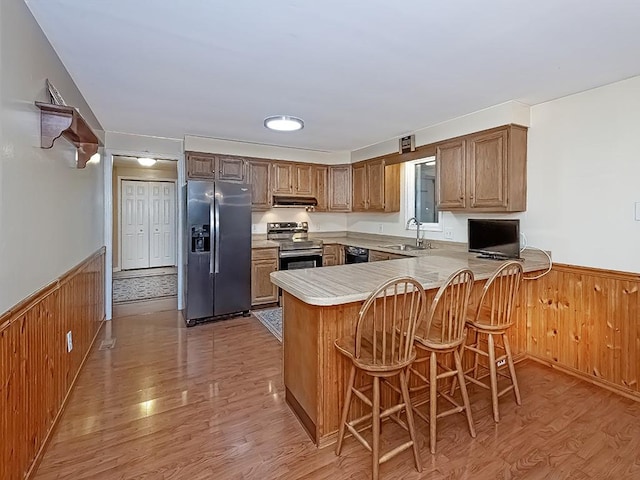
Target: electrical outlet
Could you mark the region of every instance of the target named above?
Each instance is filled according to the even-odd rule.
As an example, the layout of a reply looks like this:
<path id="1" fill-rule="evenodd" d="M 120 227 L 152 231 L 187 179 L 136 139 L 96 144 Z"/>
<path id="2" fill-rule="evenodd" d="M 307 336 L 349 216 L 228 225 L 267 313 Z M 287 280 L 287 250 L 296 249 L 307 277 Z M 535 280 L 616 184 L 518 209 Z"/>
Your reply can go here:
<path id="1" fill-rule="evenodd" d="M 444 231 L 444 238 L 448 240 L 453 240 L 454 236 L 453 229 L 451 228 L 445 228 Z"/>
<path id="2" fill-rule="evenodd" d="M 252 224 L 252 232 L 255 233 L 257 232 L 257 224 Z"/>
<path id="3" fill-rule="evenodd" d="M 384 225 L 381 223 L 379 224 L 378 225 L 378 233 L 383 233 L 384 229 Z"/>
<path id="4" fill-rule="evenodd" d="M 635 219 L 636 221 L 640 221 L 640 202 L 635 202 Z"/>
<path id="5" fill-rule="evenodd" d="M 67 351 L 70 352 L 71 352 L 73 348 L 72 337 L 72 332 L 70 331 L 68 331 L 66 335 Z"/>
<path id="6" fill-rule="evenodd" d="M 506 364 L 506 359 L 502 359 L 502 360 L 497 361 L 497 365 L 498 367 L 502 366 Z"/>

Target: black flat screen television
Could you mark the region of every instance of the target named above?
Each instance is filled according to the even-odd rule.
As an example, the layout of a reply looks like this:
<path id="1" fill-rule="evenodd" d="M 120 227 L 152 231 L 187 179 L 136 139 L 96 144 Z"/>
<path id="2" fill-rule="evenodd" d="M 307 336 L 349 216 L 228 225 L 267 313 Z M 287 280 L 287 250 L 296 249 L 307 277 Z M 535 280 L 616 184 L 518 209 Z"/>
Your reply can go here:
<path id="1" fill-rule="evenodd" d="M 520 223 L 518 219 L 512 220 L 506 220 L 468 219 L 468 240 L 469 252 L 480 253 L 479 258 L 508 259 L 514 258 L 520 259 Z"/>

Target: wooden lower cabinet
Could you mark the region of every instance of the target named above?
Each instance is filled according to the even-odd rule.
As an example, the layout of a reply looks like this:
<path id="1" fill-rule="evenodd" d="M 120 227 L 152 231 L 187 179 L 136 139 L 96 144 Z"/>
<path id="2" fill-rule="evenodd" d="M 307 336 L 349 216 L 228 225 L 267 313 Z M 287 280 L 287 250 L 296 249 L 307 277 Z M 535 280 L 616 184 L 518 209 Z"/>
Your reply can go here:
<path id="1" fill-rule="evenodd" d="M 373 250 L 369 250 L 369 262 L 380 261 L 403 258 L 407 258 L 409 256 L 397 254 L 379 251 Z"/>
<path id="2" fill-rule="evenodd" d="M 344 264 L 344 246 L 337 244 L 325 244 L 323 247 L 323 266 L 327 266 L 340 265 Z"/>
<path id="3" fill-rule="evenodd" d="M 266 248 L 264 249 L 252 249 L 251 294 L 252 301 L 251 302 L 252 306 L 274 303 L 278 301 L 278 288 L 270 281 L 270 273 L 278 270 L 278 248 Z"/>

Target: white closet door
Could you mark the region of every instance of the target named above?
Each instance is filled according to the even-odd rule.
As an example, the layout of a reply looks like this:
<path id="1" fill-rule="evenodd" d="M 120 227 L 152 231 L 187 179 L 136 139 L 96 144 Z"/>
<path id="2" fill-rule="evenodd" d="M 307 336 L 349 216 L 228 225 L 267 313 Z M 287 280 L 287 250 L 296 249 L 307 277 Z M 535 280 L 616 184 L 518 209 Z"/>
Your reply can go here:
<path id="1" fill-rule="evenodd" d="M 122 269 L 149 268 L 149 215 L 148 182 L 122 180 L 122 200 L 121 204 L 122 226 Z"/>
<path id="2" fill-rule="evenodd" d="M 149 182 L 150 202 L 150 267 L 171 266 L 176 265 L 175 187 L 175 184 L 168 182 Z"/>

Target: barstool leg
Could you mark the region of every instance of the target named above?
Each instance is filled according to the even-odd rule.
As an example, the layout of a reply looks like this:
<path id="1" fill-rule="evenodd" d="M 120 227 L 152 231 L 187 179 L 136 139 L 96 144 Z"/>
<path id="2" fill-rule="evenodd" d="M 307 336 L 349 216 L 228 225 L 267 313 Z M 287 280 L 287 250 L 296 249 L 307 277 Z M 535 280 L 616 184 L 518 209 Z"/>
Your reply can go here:
<path id="1" fill-rule="evenodd" d="M 471 412 L 469 399 L 463 372 L 462 367 L 462 363 L 460 357 L 459 351 L 455 349 L 454 354 L 454 360 L 457 372 L 457 377 L 460 384 L 460 388 L 462 396 L 469 428 L 470 433 L 473 438 L 477 437 L 476 436 L 475 426 L 474 425 Z"/>
<path id="2" fill-rule="evenodd" d="M 521 406 L 521 399 L 517 379 L 509 342 L 506 334 L 502 334 L 503 342 L 507 359 L 508 366 L 512 382 L 514 388 L 514 392 L 517 404 Z"/>
<path id="3" fill-rule="evenodd" d="M 338 439 L 336 449 L 336 455 L 340 456 L 341 452 L 342 446 L 345 433 L 345 428 L 352 398 L 352 394 L 355 381 L 356 371 L 355 365 L 352 365 L 348 384 L 345 396 L 345 404 L 344 402 L 341 418 L 341 423 L 339 429 Z"/>
<path id="4" fill-rule="evenodd" d="M 373 474 L 372 476 L 373 480 L 378 480 L 379 476 L 379 464 L 380 430 L 380 378 L 374 375 L 373 380 L 373 392 L 372 423 L 373 436 L 372 443 L 372 460 Z"/>
<path id="5" fill-rule="evenodd" d="M 407 423 L 410 437 L 413 443 L 413 449 L 415 465 L 418 472 L 422 471 L 417 440 L 415 434 L 415 427 L 408 386 L 408 376 L 409 368 L 405 371 L 400 371 L 400 384 L 407 417 Z"/>
<path id="6" fill-rule="evenodd" d="M 497 371 L 495 357 L 495 350 L 494 339 L 492 334 L 488 334 L 488 347 L 489 363 L 490 377 L 493 413 L 495 423 L 499 422 L 498 398 L 497 381 Z"/>
<path id="7" fill-rule="evenodd" d="M 432 454 L 436 454 L 436 428 L 437 406 L 437 368 L 436 353 L 432 352 L 430 356 L 430 373 L 429 377 L 430 387 L 430 406 L 429 404 L 430 412 L 429 420 L 430 436 L 430 450 Z"/>
<path id="8" fill-rule="evenodd" d="M 479 353 L 475 352 L 474 353 L 474 361 L 473 374 L 473 378 L 477 379 L 478 377 Z M 474 329 L 475 337 L 473 342 L 474 348 L 479 349 L 479 334 L 478 330 Z"/>

